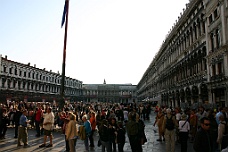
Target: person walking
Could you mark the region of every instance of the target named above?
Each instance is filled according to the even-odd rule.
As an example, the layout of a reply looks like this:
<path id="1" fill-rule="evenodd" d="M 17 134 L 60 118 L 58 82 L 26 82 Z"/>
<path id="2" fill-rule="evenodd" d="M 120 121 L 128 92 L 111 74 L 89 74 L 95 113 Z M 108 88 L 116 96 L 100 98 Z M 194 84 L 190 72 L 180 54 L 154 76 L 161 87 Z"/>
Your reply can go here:
<path id="1" fill-rule="evenodd" d="M 195 135 L 197 131 L 197 121 L 198 123 L 197 117 L 195 113 L 195 111 L 193 108 L 190 113 L 189 124 L 190 122 L 190 132 L 189 132 L 191 136 L 190 137 L 190 142 L 193 143 L 195 136 Z"/>
<path id="2" fill-rule="evenodd" d="M 166 108 L 166 116 L 164 117 L 163 124 L 163 128 L 162 126 L 164 133 L 166 145 L 166 151 L 169 152 L 174 152 L 175 150 L 175 129 L 178 125 L 176 121 L 175 116 L 172 115 L 171 110 L 169 107 L 167 110 Z"/>
<path id="3" fill-rule="evenodd" d="M 112 152 L 116 152 L 116 136 L 115 132 L 117 131 L 117 125 L 116 118 L 111 118 L 109 125 L 110 133 L 110 138 L 111 150 Z"/>
<path id="4" fill-rule="evenodd" d="M 218 129 L 218 133 L 217 142 L 219 145 L 219 151 L 221 151 L 221 150 L 226 148 L 228 146 L 226 143 L 225 145 L 224 139 L 223 139 L 225 134 L 226 128 L 227 123 L 226 122 L 224 116 L 225 115 L 220 115 L 219 118 L 220 124 L 219 122 Z M 228 142 L 227 140 L 226 142 Z"/>
<path id="5" fill-rule="evenodd" d="M 3 109 L 2 120 L 1 119 L 2 123 L 2 126 L 1 124 L 2 130 L 2 132 L 0 132 L 1 136 L 0 134 L 1 138 L 0 139 L 4 139 L 7 137 L 5 137 L 7 129 L 7 126 L 9 122 L 9 118 L 8 113 L 6 108 Z"/>
<path id="6" fill-rule="evenodd" d="M 44 137 L 43 144 L 39 146 L 40 148 L 43 147 L 52 147 L 53 145 L 52 140 L 53 142 L 53 137 L 52 133 L 54 128 L 54 115 L 52 111 L 52 108 L 50 107 L 47 108 L 47 113 L 43 115 L 44 118 L 43 123 L 44 133 Z M 46 143 L 47 137 L 51 138 L 50 139 L 50 142 L 47 146 Z"/>
<path id="7" fill-rule="evenodd" d="M 162 141 L 162 136 L 164 141 L 165 141 L 164 134 L 162 127 L 164 118 L 164 115 L 161 108 L 159 108 L 157 115 L 155 119 L 154 126 L 157 125 L 158 129 L 159 137 L 160 138 L 156 140 L 158 141 Z"/>
<path id="8" fill-rule="evenodd" d="M 212 146 L 211 139 L 209 131 L 210 131 L 210 120 L 206 117 L 204 117 L 200 119 L 200 122 L 201 126 L 199 130 L 197 131 L 193 145 L 194 150 L 197 152 L 212 152 Z"/>
<path id="9" fill-rule="evenodd" d="M 126 132 L 123 126 L 123 122 L 122 121 L 118 121 L 117 125 L 118 125 L 117 131 L 115 132 L 116 134 L 116 141 L 118 145 L 118 150 L 119 152 L 123 152 L 123 150 L 125 143 L 125 134 Z"/>
<path id="10" fill-rule="evenodd" d="M 130 114 L 129 112 L 129 120 L 126 124 L 126 129 L 130 144 L 132 152 L 137 152 L 139 146 L 140 147 L 138 140 L 139 128 L 138 122 L 137 124 L 136 120 L 136 114 L 135 112 L 131 112 Z"/>
<path id="11" fill-rule="evenodd" d="M 102 148 L 102 152 L 106 152 L 105 151 L 106 148 L 107 152 L 111 152 L 110 136 L 110 128 L 107 126 L 109 125 L 107 120 L 105 119 L 104 118 L 99 126 L 99 131 L 98 131 L 100 139 L 99 139 L 101 142 Z"/>
<path id="12" fill-rule="evenodd" d="M 69 120 L 70 120 L 68 124 L 67 123 L 66 134 L 66 139 L 68 142 L 70 150 L 70 152 L 76 152 L 76 149 L 75 148 L 78 136 L 78 126 L 76 120 L 76 115 L 75 115 L 71 112 L 69 112 Z"/>
<path id="13" fill-rule="evenodd" d="M 93 149 L 94 145 L 94 136 L 93 138 L 94 133 L 96 130 L 96 121 L 95 112 L 92 111 L 90 114 L 90 119 L 89 120 L 92 128 L 90 136 L 89 135 L 90 147 L 92 147 Z"/>
<path id="14" fill-rule="evenodd" d="M 17 146 L 19 147 L 23 145 L 21 145 L 21 139 L 24 144 L 24 148 L 30 147 L 29 146 L 28 141 L 28 137 L 27 124 L 30 123 L 30 120 L 27 119 L 27 116 L 28 112 L 25 108 L 22 112 L 22 114 L 19 121 L 18 136 Z"/>
<path id="15" fill-rule="evenodd" d="M 35 123 L 36 133 L 36 137 L 40 137 L 41 133 L 40 127 L 41 119 L 43 114 L 42 110 L 40 106 L 40 103 L 38 103 L 37 106 L 35 113 Z"/>
<path id="16" fill-rule="evenodd" d="M 188 134 L 190 130 L 190 125 L 188 121 L 187 115 L 186 114 L 182 114 L 181 119 L 179 122 L 179 128 L 178 126 L 179 130 L 179 137 L 181 145 L 181 152 L 187 152 L 187 146 Z"/>
<path id="17" fill-rule="evenodd" d="M 22 114 L 22 110 L 17 107 L 16 110 L 14 117 L 15 125 L 15 133 L 14 138 L 18 138 L 18 130 L 20 123 L 20 118 Z"/>
<path id="18" fill-rule="evenodd" d="M 82 120 L 84 123 L 83 124 L 85 128 L 86 134 L 86 136 L 84 142 L 85 147 L 86 151 L 87 152 L 89 151 L 89 137 L 91 133 L 91 129 L 92 131 L 91 126 L 91 125 L 89 120 L 87 120 L 87 116 L 85 115 L 82 116 Z"/>

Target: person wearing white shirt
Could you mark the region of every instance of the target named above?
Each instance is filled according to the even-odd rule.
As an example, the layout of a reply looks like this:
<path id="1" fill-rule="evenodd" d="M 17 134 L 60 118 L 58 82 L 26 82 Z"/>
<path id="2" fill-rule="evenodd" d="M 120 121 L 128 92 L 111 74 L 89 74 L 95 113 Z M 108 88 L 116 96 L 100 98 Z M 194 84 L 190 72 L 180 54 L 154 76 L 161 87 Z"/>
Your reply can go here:
<path id="1" fill-rule="evenodd" d="M 179 130 L 179 136 L 181 144 L 181 152 L 187 152 L 187 146 L 188 134 L 190 129 L 190 125 L 188 121 L 187 115 L 186 114 L 182 114 L 181 119 L 179 122 L 179 128 L 178 126 Z"/>
<path id="2" fill-rule="evenodd" d="M 44 143 L 38 147 L 41 147 L 39 148 L 44 147 L 52 147 L 53 145 L 52 141 L 53 137 L 52 132 L 54 128 L 54 115 L 52 111 L 52 108 L 50 107 L 48 108 L 47 109 L 47 113 L 43 115 L 44 119 L 43 123 L 44 133 Z M 50 139 L 50 141 L 49 145 L 46 146 L 46 142 L 48 135 Z"/>

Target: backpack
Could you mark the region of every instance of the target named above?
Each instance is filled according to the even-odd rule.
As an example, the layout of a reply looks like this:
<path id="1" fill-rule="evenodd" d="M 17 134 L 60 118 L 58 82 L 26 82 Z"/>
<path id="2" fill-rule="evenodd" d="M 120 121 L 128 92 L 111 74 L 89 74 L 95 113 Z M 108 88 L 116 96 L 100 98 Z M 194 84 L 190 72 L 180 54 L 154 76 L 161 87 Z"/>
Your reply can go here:
<path id="1" fill-rule="evenodd" d="M 139 127 L 137 123 L 133 121 L 128 121 L 127 126 L 126 125 L 127 129 L 126 127 L 128 135 L 137 135 L 138 133 Z"/>
<path id="2" fill-rule="evenodd" d="M 167 120 L 166 118 L 166 129 L 171 130 L 173 130 L 175 127 L 174 123 L 172 119 L 173 116 L 172 115 L 169 119 L 166 115 Z"/>

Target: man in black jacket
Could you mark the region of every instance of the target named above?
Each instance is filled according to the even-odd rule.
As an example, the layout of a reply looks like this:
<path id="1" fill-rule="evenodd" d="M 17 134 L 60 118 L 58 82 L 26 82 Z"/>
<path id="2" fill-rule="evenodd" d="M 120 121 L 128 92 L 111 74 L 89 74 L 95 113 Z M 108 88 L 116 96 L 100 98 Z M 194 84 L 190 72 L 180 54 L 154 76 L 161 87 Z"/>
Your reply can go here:
<path id="1" fill-rule="evenodd" d="M 20 107 L 19 109 L 18 107 L 14 115 L 15 129 L 15 134 L 14 138 L 17 138 L 18 137 L 18 133 L 19 121 L 22 114 Z"/>
<path id="2" fill-rule="evenodd" d="M 196 134 L 195 139 L 193 146 L 194 150 L 197 152 L 212 152 L 212 143 L 209 131 L 210 131 L 210 120 L 206 117 L 202 117 L 204 118 L 200 119 L 201 127 Z"/>

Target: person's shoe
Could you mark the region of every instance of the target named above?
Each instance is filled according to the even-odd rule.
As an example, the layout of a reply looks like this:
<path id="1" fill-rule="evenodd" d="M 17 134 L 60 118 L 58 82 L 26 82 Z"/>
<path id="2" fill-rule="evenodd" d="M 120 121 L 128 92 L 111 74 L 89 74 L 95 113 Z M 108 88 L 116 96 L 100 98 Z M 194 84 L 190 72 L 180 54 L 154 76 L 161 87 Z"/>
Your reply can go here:
<path id="1" fill-rule="evenodd" d="M 39 146 L 41 148 L 46 146 L 47 145 L 43 144 Z"/>
<path id="2" fill-rule="evenodd" d="M 29 144 L 25 144 L 24 147 L 25 148 L 27 148 L 31 146 Z"/>
<path id="3" fill-rule="evenodd" d="M 18 143 L 17 147 L 21 147 L 23 145 L 19 144 Z"/>
<path id="4" fill-rule="evenodd" d="M 162 141 L 162 139 L 157 139 L 157 141 Z"/>
<path id="5" fill-rule="evenodd" d="M 49 144 L 45 147 L 53 147 L 53 144 Z"/>

